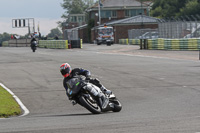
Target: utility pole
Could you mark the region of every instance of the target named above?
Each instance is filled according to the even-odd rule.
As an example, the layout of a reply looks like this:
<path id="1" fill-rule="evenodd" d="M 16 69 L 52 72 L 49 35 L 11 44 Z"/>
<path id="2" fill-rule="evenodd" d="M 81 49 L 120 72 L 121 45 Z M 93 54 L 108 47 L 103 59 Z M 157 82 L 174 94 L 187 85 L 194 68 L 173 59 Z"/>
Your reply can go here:
<path id="1" fill-rule="evenodd" d="M 99 22 L 99 25 L 101 25 L 101 14 L 100 7 L 101 9 L 100 5 L 101 7 L 100 2 L 102 1 L 99 0 L 98 9 Z"/>
<path id="2" fill-rule="evenodd" d="M 143 5 L 142 0 L 140 0 L 141 4 L 141 13 L 142 21 L 141 25 L 143 26 Z"/>

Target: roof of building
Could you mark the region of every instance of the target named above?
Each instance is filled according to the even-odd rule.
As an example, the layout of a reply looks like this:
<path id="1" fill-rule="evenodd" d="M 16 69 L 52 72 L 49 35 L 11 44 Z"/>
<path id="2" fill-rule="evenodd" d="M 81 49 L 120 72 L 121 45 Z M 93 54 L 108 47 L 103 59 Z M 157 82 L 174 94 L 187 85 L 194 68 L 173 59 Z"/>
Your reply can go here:
<path id="1" fill-rule="evenodd" d="M 140 22 L 147 23 L 157 23 L 159 19 L 152 17 L 144 15 L 137 15 L 139 16 L 135 16 L 119 20 L 116 21 L 108 22 L 107 25 L 121 24 L 125 24 L 138 23 L 142 23 Z"/>
<path id="2" fill-rule="evenodd" d="M 64 29 L 66 30 L 70 31 L 69 32 L 81 29 L 86 28 L 88 24 L 84 24 L 86 25 L 82 25 L 74 28 L 68 29 Z"/>
<path id="3" fill-rule="evenodd" d="M 144 15 L 137 15 L 139 16 L 135 16 L 123 19 L 113 21 L 106 23 L 107 26 L 111 26 L 121 24 L 119 25 L 133 24 L 144 23 L 142 24 L 149 23 L 154 23 L 154 24 L 158 23 L 160 19 L 159 19 L 152 17 Z M 87 27 L 87 24 L 84 25 L 70 29 L 67 30 L 76 30 L 81 29 Z M 96 28 L 101 27 L 105 25 L 103 24 L 99 25 L 101 26 L 93 27 Z"/>
<path id="4" fill-rule="evenodd" d="M 123 8 L 130 7 L 141 7 L 141 2 L 138 0 L 101 0 L 102 5 L 103 3 L 103 8 L 111 8 L 116 7 L 114 8 L 119 7 L 125 7 Z M 98 6 L 98 2 L 93 6 L 89 8 L 97 8 Z M 148 5 L 148 4 L 143 2 L 142 5 L 143 7 L 147 7 Z"/>

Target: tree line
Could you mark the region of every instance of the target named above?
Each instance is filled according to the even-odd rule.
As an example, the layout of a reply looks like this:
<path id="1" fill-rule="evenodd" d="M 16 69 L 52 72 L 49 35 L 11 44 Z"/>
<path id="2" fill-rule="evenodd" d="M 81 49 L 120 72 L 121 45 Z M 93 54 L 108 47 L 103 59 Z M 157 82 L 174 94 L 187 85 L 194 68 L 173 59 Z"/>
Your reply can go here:
<path id="1" fill-rule="evenodd" d="M 199 8 L 200 10 L 200 0 L 153 0 L 153 4 L 151 12 L 151 16 L 159 18 L 170 18 L 172 17 L 177 18 L 183 16 L 200 15 Z"/>
<path id="2" fill-rule="evenodd" d="M 55 28 L 51 29 L 49 34 L 46 36 L 41 36 L 40 39 L 45 39 L 43 38 L 50 39 L 54 39 L 54 37 L 58 36 L 58 38 L 62 39 L 62 33 L 58 28 Z M 10 34 L 10 33 L 5 32 L 2 34 L 0 34 L 0 46 L 1 46 L 3 41 L 7 41 L 10 40 L 12 35 L 14 35 L 14 34 Z M 20 36 L 20 40 L 21 39 L 23 39 L 30 38 L 28 34 L 27 34 L 23 36 Z M 19 35 L 15 34 L 16 35 L 19 36 Z"/>

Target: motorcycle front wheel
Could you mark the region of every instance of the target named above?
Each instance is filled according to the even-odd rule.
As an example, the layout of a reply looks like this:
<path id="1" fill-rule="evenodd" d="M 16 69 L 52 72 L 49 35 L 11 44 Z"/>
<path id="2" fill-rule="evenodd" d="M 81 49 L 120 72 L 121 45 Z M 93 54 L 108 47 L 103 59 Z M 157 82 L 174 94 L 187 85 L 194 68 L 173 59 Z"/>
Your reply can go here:
<path id="1" fill-rule="evenodd" d="M 36 48 L 37 47 L 32 46 L 34 47 L 31 47 L 32 51 L 35 52 Z"/>
<path id="2" fill-rule="evenodd" d="M 79 100 L 82 106 L 83 106 L 92 113 L 95 114 L 100 114 L 101 113 L 101 109 L 94 99 L 92 99 L 91 95 L 90 97 L 84 96 L 80 96 Z"/>
<path id="3" fill-rule="evenodd" d="M 122 108 L 122 106 L 120 102 L 116 97 L 115 99 L 110 102 L 114 104 L 114 107 L 112 111 L 115 112 L 120 112 Z"/>

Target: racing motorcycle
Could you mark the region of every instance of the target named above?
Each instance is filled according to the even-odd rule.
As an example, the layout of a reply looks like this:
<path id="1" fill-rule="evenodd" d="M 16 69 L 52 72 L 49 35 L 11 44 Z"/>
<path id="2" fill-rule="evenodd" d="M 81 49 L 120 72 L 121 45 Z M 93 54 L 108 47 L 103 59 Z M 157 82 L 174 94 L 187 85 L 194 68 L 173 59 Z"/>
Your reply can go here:
<path id="1" fill-rule="evenodd" d="M 100 88 L 89 82 L 85 77 L 81 76 L 77 76 L 77 77 L 70 79 L 67 83 L 68 88 L 67 93 L 68 96 L 71 101 L 73 98 L 74 105 L 77 103 L 82 106 L 84 107 L 92 113 L 95 114 L 99 114 L 103 112 L 114 111 L 112 112 L 117 112 L 121 111 L 122 107 L 121 103 L 119 101 L 115 96 L 113 93 L 109 95 L 108 94 L 104 94 L 100 89 Z M 94 96 L 89 93 L 89 92 L 84 88 L 88 86 L 90 86 L 92 87 L 98 91 L 98 93 L 101 93 L 106 96 L 109 100 L 109 101 L 106 107 L 104 108 L 102 108 L 102 103 L 101 98 L 94 97 Z"/>
<path id="2" fill-rule="evenodd" d="M 33 41 L 32 43 L 31 41 L 31 48 L 34 53 L 37 47 L 37 41 Z"/>

